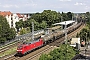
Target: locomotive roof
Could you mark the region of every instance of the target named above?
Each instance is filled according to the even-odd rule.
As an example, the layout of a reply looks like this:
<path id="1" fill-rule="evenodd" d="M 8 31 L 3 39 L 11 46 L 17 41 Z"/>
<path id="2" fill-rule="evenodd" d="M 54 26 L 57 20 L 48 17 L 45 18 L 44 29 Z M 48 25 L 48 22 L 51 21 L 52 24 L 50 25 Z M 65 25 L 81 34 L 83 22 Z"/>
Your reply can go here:
<path id="1" fill-rule="evenodd" d="M 40 37 L 37 38 L 28 42 L 24 42 L 23 44 L 33 44 L 34 42 L 38 42 L 40 39 Z"/>
<path id="2" fill-rule="evenodd" d="M 60 25 L 58 24 L 62 25 L 66 25 L 76 22 L 72 20 L 68 20 L 70 21 L 66 21 L 58 23 L 52 24 L 55 25 Z"/>
<path id="3" fill-rule="evenodd" d="M 28 43 L 32 43 L 31 44 L 35 42 L 37 42 L 41 39 L 38 39 L 34 40 Z"/>

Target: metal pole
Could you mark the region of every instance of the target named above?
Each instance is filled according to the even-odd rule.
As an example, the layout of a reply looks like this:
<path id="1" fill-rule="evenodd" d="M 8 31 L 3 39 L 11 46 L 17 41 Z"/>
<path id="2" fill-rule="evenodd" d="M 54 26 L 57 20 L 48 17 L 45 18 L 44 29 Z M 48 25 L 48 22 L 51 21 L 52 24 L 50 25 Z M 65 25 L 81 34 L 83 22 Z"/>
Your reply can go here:
<path id="1" fill-rule="evenodd" d="M 86 50 L 87 48 L 87 32 L 86 34 Z"/>
<path id="2" fill-rule="evenodd" d="M 72 22 L 73 20 L 73 15 L 72 17 Z"/>
<path id="3" fill-rule="evenodd" d="M 61 17 L 61 23 L 62 21 L 62 15 Z M 62 26 L 61 29 L 63 29 L 63 25 L 60 26 Z"/>
<path id="4" fill-rule="evenodd" d="M 78 15 L 77 13 L 76 22 L 77 22 Z"/>
<path id="5" fill-rule="evenodd" d="M 34 40 L 34 23 L 32 21 L 32 40 Z"/>
<path id="6" fill-rule="evenodd" d="M 61 17 L 61 23 L 62 21 L 62 15 Z"/>
<path id="7" fill-rule="evenodd" d="M 65 44 L 67 44 L 67 28 L 66 30 L 67 26 L 65 21 Z"/>
<path id="8" fill-rule="evenodd" d="M 85 51 L 85 60 L 86 60 L 86 56 L 87 46 L 87 32 L 86 34 L 86 40 L 85 44 L 86 42 Z"/>

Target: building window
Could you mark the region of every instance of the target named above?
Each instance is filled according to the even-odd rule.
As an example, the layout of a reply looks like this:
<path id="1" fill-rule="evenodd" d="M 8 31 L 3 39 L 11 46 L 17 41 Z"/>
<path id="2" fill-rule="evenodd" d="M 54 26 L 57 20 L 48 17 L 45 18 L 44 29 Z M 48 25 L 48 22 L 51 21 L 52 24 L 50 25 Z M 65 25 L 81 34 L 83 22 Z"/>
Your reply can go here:
<path id="1" fill-rule="evenodd" d="M 11 21 L 11 27 L 13 27 L 13 21 Z"/>
<path id="2" fill-rule="evenodd" d="M 12 20 L 13 20 L 12 16 L 11 19 Z"/>

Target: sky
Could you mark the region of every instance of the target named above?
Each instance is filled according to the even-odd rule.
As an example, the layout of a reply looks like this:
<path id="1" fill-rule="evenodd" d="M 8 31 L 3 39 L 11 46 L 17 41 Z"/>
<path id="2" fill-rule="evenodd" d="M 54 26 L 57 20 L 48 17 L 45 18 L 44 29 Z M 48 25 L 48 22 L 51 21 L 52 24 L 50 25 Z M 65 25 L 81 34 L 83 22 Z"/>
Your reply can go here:
<path id="1" fill-rule="evenodd" d="M 90 0 L 0 0 L 0 11 L 10 11 L 14 13 L 20 12 L 18 13 L 31 13 L 42 12 L 44 10 L 53 10 L 59 12 L 70 12 L 79 13 L 83 13 L 89 11 L 90 11 Z"/>

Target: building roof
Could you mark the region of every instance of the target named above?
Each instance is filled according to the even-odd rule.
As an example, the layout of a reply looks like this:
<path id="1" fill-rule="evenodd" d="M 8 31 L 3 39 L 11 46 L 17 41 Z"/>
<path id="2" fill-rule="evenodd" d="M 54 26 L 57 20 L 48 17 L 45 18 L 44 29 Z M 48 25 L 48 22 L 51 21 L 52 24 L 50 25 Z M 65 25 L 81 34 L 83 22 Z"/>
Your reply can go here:
<path id="1" fill-rule="evenodd" d="M 76 44 L 76 43 L 80 44 L 80 38 L 72 38 L 71 43 L 72 44 Z"/>
<path id="2" fill-rule="evenodd" d="M 76 21 L 70 20 L 68 21 L 66 21 L 58 23 L 52 24 L 55 25 L 67 25 L 72 23 Z"/>
<path id="3" fill-rule="evenodd" d="M 0 11 L 0 15 L 4 16 L 8 15 L 9 16 L 13 14 L 9 11 L 2 11 L 4 12 Z"/>
<path id="4" fill-rule="evenodd" d="M 23 18 L 25 16 L 20 14 L 21 13 L 15 13 L 17 14 L 19 18 Z"/>

